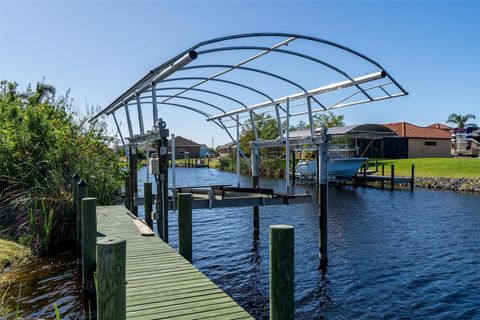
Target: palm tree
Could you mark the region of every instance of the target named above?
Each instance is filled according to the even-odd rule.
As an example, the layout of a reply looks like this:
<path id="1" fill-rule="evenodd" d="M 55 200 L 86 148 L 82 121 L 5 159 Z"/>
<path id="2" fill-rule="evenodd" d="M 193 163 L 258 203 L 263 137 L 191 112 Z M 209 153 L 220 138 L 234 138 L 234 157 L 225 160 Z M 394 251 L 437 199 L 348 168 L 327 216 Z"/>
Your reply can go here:
<path id="1" fill-rule="evenodd" d="M 458 128 L 464 128 L 470 126 L 476 126 L 476 124 L 472 123 L 467 123 L 470 119 L 474 119 L 476 118 L 475 115 L 471 114 L 467 114 L 463 116 L 459 114 L 453 113 L 448 117 L 448 118 L 447 122 L 456 124 Z"/>

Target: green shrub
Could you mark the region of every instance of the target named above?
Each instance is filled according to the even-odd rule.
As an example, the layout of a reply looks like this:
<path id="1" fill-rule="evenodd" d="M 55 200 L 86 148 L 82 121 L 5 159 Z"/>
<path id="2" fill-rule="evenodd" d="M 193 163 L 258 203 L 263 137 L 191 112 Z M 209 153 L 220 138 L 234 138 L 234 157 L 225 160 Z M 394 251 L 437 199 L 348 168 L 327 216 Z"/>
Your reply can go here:
<path id="1" fill-rule="evenodd" d="M 278 152 L 278 155 L 268 155 L 264 154 L 260 156 L 259 167 L 259 172 L 260 176 L 274 178 L 279 178 L 284 177 L 285 171 L 285 156 Z M 229 155 L 224 157 L 219 158 L 219 162 L 218 169 L 224 171 L 228 171 L 232 172 L 236 171 L 236 155 Z M 241 157 L 240 165 L 241 163 L 241 173 L 246 174 L 251 174 L 249 165 L 245 159 Z"/>
<path id="2" fill-rule="evenodd" d="M 106 138 L 104 125 L 100 123 L 88 124 L 86 116 L 80 117 L 73 112 L 73 102 L 67 95 L 56 98 L 54 87 L 38 83 L 36 90 L 28 89 L 20 93 L 16 84 L 4 81 L 0 84 L 0 234 L 16 237 L 27 243 L 37 252 L 48 252 L 52 246 L 75 239 L 76 235 L 75 230 L 76 218 L 74 212 L 71 176 L 76 172 L 89 184 L 90 196 L 96 196 L 98 204 L 112 204 L 118 196 L 118 191 L 121 187 L 124 164 L 120 163 L 114 151 L 107 147 L 110 138 Z"/>

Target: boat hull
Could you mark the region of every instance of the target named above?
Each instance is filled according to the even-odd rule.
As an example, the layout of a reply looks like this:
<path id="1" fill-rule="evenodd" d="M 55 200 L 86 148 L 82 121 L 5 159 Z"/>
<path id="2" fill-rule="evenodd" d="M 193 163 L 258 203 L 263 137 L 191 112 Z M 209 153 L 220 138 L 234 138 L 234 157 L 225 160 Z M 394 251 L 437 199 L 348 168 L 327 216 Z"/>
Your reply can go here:
<path id="1" fill-rule="evenodd" d="M 340 159 L 330 159 L 327 165 L 328 177 L 344 178 L 349 178 L 355 175 L 355 174 L 363 164 L 369 158 L 342 158 Z M 316 161 L 312 160 L 310 161 L 300 161 L 296 168 L 296 176 L 301 178 L 316 177 Z"/>

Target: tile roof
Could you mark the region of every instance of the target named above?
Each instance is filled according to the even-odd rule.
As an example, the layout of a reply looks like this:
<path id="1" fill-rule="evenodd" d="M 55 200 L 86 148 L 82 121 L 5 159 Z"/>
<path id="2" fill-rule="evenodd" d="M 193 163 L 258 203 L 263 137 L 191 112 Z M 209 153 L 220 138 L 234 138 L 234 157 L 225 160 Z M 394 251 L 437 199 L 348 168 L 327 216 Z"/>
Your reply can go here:
<path id="1" fill-rule="evenodd" d="M 426 127 L 429 128 L 434 128 L 446 130 L 450 130 L 453 128 L 449 126 L 444 124 L 439 123 L 435 123 L 433 124 L 432 124 Z"/>
<path id="2" fill-rule="evenodd" d="M 433 127 L 422 127 L 418 126 L 405 122 L 399 122 L 397 123 L 388 123 L 383 125 L 394 131 L 397 135 L 401 137 L 414 138 L 441 139 L 451 139 L 451 133 L 447 131 Z"/>

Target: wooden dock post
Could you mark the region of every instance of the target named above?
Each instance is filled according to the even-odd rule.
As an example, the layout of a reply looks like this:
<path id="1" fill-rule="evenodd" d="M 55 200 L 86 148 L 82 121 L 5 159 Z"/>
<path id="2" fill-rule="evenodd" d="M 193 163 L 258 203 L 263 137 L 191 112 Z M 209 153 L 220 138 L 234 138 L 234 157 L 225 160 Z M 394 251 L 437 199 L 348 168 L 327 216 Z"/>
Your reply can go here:
<path id="1" fill-rule="evenodd" d="M 81 227 L 80 221 L 81 215 L 79 217 L 78 210 L 78 184 L 81 180 L 80 176 L 76 173 L 72 176 L 72 184 L 71 182 L 72 189 L 73 203 L 76 213 L 76 252 L 77 264 L 77 268 L 81 275 L 81 238 L 79 232 L 81 231 L 79 231 Z"/>
<path id="2" fill-rule="evenodd" d="M 96 239 L 97 233 L 96 210 L 96 198 L 83 198 L 82 201 L 82 274 L 84 297 L 84 304 L 86 312 L 90 312 L 94 314 L 96 310 L 96 301 L 94 279 L 94 274 L 96 266 Z"/>
<path id="3" fill-rule="evenodd" d="M 395 179 L 394 174 L 394 166 L 392 163 L 391 168 L 391 184 L 390 188 L 393 192 L 394 188 Z"/>
<path id="4" fill-rule="evenodd" d="M 365 164 L 364 162 L 363 169 L 363 178 L 362 185 L 365 186 L 366 186 L 366 178 L 367 168 L 367 164 L 369 162 L 366 162 Z"/>
<path id="5" fill-rule="evenodd" d="M 386 164 L 382 163 L 382 176 L 383 178 L 385 174 L 385 165 Z M 384 189 L 384 180 L 382 177 L 381 181 L 381 188 Z"/>
<path id="6" fill-rule="evenodd" d="M 414 189 L 414 175 L 415 171 L 414 164 L 412 164 L 411 169 L 411 174 L 410 189 L 412 192 Z"/>
<path id="7" fill-rule="evenodd" d="M 77 260 L 77 266 L 79 274 L 82 274 L 82 199 L 88 197 L 88 184 L 84 180 L 80 180 L 77 184 L 76 189 L 76 215 L 77 247 L 78 251 Z"/>
<path id="8" fill-rule="evenodd" d="M 193 263 L 192 246 L 192 195 L 188 193 L 179 193 L 178 196 L 178 225 L 179 249 L 179 253 L 187 260 L 191 263 Z"/>
<path id="9" fill-rule="evenodd" d="M 125 187 L 125 193 L 124 198 L 125 206 L 128 210 L 132 210 L 131 209 L 130 203 L 131 195 L 130 177 L 131 176 L 127 175 L 123 178 L 125 179 L 124 183 Z"/>
<path id="10" fill-rule="evenodd" d="M 145 183 L 144 184 L 144 198 L 145 200 L 144 205 L 145 221 L 148 226 L 152 229 L 153 229 L 153 224 L 152 217 L 151 212 L 152 214 L 152 184 L 151 182 L 147 182 Z"/>
<path id="11" fill-rule="evenodd" d="M 258 162 L 259 152 L 258 148 L 252 148 L 251 151 L 251 155 L 252 177 L 252 187 L 254 188 L 258 188 L 259 186 L 259 166 L 258 168 L 259 163 Z M 260 232 L 259 211 L 259 207 L 254 205 L 253 210 L 253 230 L 254 238 L 258 237 Z"/>
<path id="12" fill-rule="evenodd" d="M 378 160 L 375 160 L 375 172 L 378 172 Z"/>
<path id="13" fill-rule="evenodd" d="M 328 220 L 328 173 L 327 169 L 328 157 L 328 139 L 327 130 L 325 127 L 322 131 L 322 135 L 323 141 L 320 145 L 319 160 L 319 166 L 317 171 L 320 173 L 319 196 L 320 206 L 319 222 L 320 234 L 320 248 L 319 252 L 320 264 L 321 267 L 325 267 L 328 262 L 327 252 L 328 234 L 327 222 Z"/>
<path id="14" fill-rule="evenodd" d="M 294 227 L 287 225 L 272 225 L 270 228 L 270 248 L 269 252 L 270 268 L 269 278 L 270 286 L 270 320 L 283 320 L 294 319 Z"/>
<path id="15" fill-rule="evenodd" d="M 138 198 L 138 192 L 137 169 L 137 160 L 138 162 L 137 153 L 137 145 L 129 145 L 130 154 L 129 157 L 129 165 L 130 187 L 130 200 L 129 198 L 130 206 L 130 211 L 136 216 L 138 216 L 138 207 L 136 201 Z"/>
<path id="16" fill-rule="evenodd" d="M 97 246 L 97 256 L 98 304 L 98 320 L 104 320 L 114 319 L 122 320 L 126 320 L 126 240 L 111 238 L 105 238 L 98 241 Z"/>

